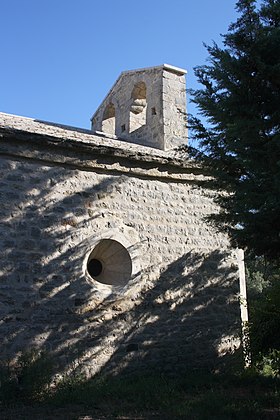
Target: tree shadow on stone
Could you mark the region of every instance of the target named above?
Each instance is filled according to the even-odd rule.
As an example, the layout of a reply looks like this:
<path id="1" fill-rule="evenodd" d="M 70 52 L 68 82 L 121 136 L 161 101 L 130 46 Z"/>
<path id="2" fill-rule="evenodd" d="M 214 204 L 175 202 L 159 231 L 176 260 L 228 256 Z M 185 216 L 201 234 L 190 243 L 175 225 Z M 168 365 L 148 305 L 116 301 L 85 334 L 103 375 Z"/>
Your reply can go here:
<path id="1" fill-rule="evenodd" d="M 69 168 L 24 162 L 12 163 L 2 178 L 5 204 L 1 209 L 2 229 L 4 233 L 2 244 L 1 315 L 2 359 L 13 359 L 21 353 L 31 349 L 48 352 L 56 362 L 53 374 L 78 373 L 83 372 L 89 377 L 97 373 L 113 375 L 145 370 L 174 373 L 187 368 L 222 368 L 228 355 L 233 354 L 239 340 L 234 338 L 239 332 L 238 284 L 236 276 L 237 267 L 230 267 L 230 255 L 224 252 L 215 251 L 206 255 L 198 252 L 188 253 L 169 265 L 160 272 L 160 267 L 149 267 L 130 281 L 126 287 L 114 289 L 105 295 L 98 286 L 94 286 L 86 280 L 83 266 L 86 254 L 92 247 L 91 241 L 102 232 L 112 229 L 117 222 L 112 222 L 111 211 L 106 200 L 115 194 L 115 220 L 123 195 L 122 185 L 126 177 L 101 174 L 95 177 L 92 173 L 84 172 L 77 183 L 77 171 Z"/>
<path id="2" fill-rule="evenodd" d="M 61 168 L 57 166 L 39 165 L 25 161 L 21 162 L 9 161 L 2 164 L 1 223 L 1 332 L 2 339 L 1 348 L 1 360 L 11 358 L 33 347 L 56 353 L 57 348 L 63 349 L 63 340 L 70 346 L 75 339 L 73 331 L 79 330 L 81 316 L 76 314 L 78 306 L 90 296 L 98 295 L 98 301 L 102 300 L 97 290 L 93 291 L 93 287 L 84 280 L 83 261 L 91 246 L 90 239 L 110 226 L 110 215 L 104 201 L 122 181 L 122 177 L 101 176 L 91 182 L 84 176 L 84 183 L 74 184 L 76 173 L 73 169 Z M 63 194 L 59 187 L 63 188 Z"/>
<path id="3" fill-rule="evenodd" d="M 228 263 L 230 256 L 227 252 L 216 251 L 206 255 L 195 253 L 189 253 L 168 266 L 155 281 L 146 280 L 141 291 L 132 304 L 127 303 L 127 298 L 120 298 L 113 304 L 104 304 L 104 310 L 113 313 L 111 321 L 103 323 L 101 327 L 102 335 L 107 336 L 108 346 L 115 345 L 115 351 L 102 369 L 102 373 L 111 375 L 129 373 L 140 371 L 154 372 L 179 373 L 187 369 L 230 370 L 238 365 L 242 366 L 242 356 L 238 350 L 240 342 L 239 302 L 238 295 L 237 266 L 230 267 Z M 91 356 L 88 361 L 90 367 Z"/>

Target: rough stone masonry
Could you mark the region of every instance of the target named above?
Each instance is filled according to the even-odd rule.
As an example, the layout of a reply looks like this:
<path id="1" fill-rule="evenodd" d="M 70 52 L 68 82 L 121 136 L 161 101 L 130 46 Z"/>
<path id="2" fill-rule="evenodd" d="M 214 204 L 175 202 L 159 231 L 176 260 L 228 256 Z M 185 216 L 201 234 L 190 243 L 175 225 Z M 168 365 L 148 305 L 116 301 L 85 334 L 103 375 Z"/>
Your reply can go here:
<path id="1" fill-rule="evenodd" d="M 244 302 L 245 292 L 242 251 L 230 249 L 228 238 L 206 223 L 205 217 L 219 211 L 213 200 L 213 194 L 204 187 L 209 175 L 198 163 L 179 154 L 176 147 L 187 142 L 184 70 L 168 65 L 126 72 L 120 77 L 92 118 L 92 130 L 86 130 L 0 113 L 0 316 L 1 360 L 15 360 L 21 353 L 31 349 L 46 351 L 54 356 L 57 363 L 56 372 L 84 371 L 89 377 L 99 372 L 115 373 L 151 370 L 175 373 L 190 368 L 226 368 L 240 352 L 241 323 L 246 320 L 246 308 L 239 303 Z"/>

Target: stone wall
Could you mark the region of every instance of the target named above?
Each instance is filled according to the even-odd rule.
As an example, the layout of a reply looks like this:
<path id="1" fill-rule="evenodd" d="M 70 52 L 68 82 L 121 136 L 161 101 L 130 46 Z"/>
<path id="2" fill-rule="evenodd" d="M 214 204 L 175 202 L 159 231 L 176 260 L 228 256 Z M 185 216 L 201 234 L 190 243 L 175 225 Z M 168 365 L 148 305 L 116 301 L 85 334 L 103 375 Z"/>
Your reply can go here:
<path id="1" fill-rule="evenodd" d="M 23 130 L 2 128 L 0 170 L 0 233 L 0 297 L 1 301 L 0 314 L 1 359 L 13 359 L 23 351 L 32 348 L 43 349 L 55 355 L 57 362 L 57 371 L 83 369 L 89 376 L 101 371 L 113 373 L 149 369 L 172 372 L 190 367 L 215 367 L 225 365 L 227 358 L 239 347 L 240 319 L 238 265 L 236 253 L 230 250 L 227 238 L 216 232 L 205 222 L 204 217 L 218 210 L 211 195 L 203 186 L 207 178 L 200 167 L 190 162 L 151 152 L 145 155 L 144 150 L 135 146 L 124 154 L 121 149 L 97 149 L 92 135 L 92 145 L 86 141 L 87 135 L 75 132 L 76 140 L 71 142 L 71 131 L 66 142 L 58 128 L 56 138 L 43 134 L 44 126 L 40 134 L 34 135 L 36 123 L 31 120 Z M 90 276 L 87 270 L 88 257 L 101 239 L 112 239 L 123 245 L 129 253 L 132 263 L 131 280 L 125 285 L 114 286 L 101 283 Z"/>

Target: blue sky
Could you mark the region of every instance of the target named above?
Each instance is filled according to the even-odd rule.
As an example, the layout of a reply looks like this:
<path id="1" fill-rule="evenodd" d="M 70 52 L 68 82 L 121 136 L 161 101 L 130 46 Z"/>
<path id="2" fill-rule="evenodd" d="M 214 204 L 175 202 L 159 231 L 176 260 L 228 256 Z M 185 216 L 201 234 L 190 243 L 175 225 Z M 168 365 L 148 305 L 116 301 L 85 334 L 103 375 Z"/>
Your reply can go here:
<path id="1" fill-rule="evenodd" d="M 204 64 L 208 54 L 202 43 L 221 42 L 220 34 L 227 32 L 228 25 L 236 19 L 235 0 L 121 0 L 1 0 L 1 14 L 0 37 L 1 41 L 0 94 L 0 111 L 79 127 L 90 128 L 90 118 L 122 71 L 158 65 L 166 63 L 187 69 L 187 87 L 192 88 L 198 87 L 192 70 L 194 66 Z M 189 111 L 194 112 L 193 105 L 188 105 Z"/>

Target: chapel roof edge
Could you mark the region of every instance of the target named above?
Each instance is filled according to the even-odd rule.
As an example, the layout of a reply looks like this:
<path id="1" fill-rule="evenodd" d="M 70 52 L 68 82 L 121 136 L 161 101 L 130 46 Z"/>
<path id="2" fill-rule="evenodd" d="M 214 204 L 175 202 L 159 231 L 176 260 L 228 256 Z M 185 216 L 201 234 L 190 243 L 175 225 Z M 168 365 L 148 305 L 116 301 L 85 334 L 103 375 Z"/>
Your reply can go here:
<path id="1" fill-rule="evenodd" d="M 147 71 L 161 69 L 165 70 L 182 75 L 187 74 L 187 70 L 184 69 L 179 67 L 164 63 L 164 64 L 159 65 L 155 66 L 141 68 L 129 70 L 126 70 L 122 72 L 117 80 L 123 75 L 134 73 Z"/>

